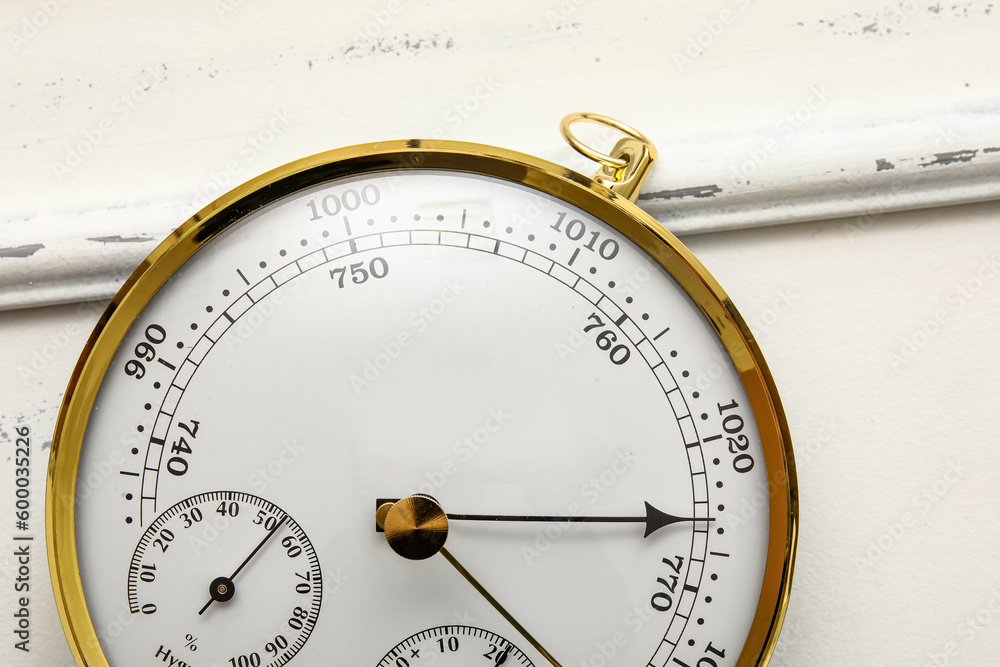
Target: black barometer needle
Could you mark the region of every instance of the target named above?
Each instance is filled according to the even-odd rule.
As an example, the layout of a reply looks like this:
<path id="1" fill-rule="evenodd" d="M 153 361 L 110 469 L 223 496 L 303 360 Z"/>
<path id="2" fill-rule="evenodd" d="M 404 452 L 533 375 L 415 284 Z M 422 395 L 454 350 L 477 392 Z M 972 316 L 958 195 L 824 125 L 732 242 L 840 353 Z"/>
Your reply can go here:
<path id="1" fill-rule="evenodd" d="M 700 517 L 679 517 L 662 511 L 652 506 L 649 502 L 645 502 L 645 516 L 591 516 L 569 515 L 513 515 L 491 514 L 468 514 L 446 513 L 448 520 L 512 522 L 551 522 L 556 523 L 567 522 L 618 523 L 645 523 L 644 538 L 649 536 L 659 529 L 672 524 L 682 522 L 705 521 L 714 521 L 714 518 Z M 387 502 L 397 502 L 392 499 L 378 499 L 377 505 Z"/>
<path id="2" fill-rule="evenodd" d="M 234 580 L 239 573 L 261 549 L 283 524 L 288 515 L 284 515 L 229 577 L 218 577 L 212 581 L 209 587 L 210 597 L 209 601 L 202 607 L 198 614 L 202 615 L 214 601 L 225 602 L 232 598 L 235 593 Z"/>

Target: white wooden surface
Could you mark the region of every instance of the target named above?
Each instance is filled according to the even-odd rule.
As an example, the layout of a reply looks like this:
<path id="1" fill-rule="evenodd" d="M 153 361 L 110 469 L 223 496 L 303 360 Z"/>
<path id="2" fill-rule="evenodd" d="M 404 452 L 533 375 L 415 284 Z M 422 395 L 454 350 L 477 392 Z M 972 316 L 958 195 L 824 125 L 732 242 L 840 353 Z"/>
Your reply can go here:
<path id="1" fill-rule="evenodd" d="M 9 93 L 0 158 L 4 168 L 0 257 L 12 258 L 0 267 L 0 309 L 109 297 L 126 274 L 169 230 L 227 188 L 296 157 L 343 145 L 389 138 L 427 137 L 472 140 L 526 150 L 591 173 L 594 167 L 563 145 L 554 128 L 572 110 L 598 110 L 640 126 L 659 146 L 664 162 L 648 182 L 642 205 L 678 233 L 884 212 L 1000 198 L 1000 70 L 994 46 L 999 23 L 992 2 L 754 2 L 583 2 L 476 4 L 398 0 L 337 5 L 315 2 L 276 4 L 238 0 L 127 5 L 32 0 L 4 5 L 8 18 L 2 79 Z"/>
<path id="2" fill-rule="evenodd" d="M 782 392 L 798 453 L 803 531 L 792 604 L 775 661 L 779 665 L 993 665 L 1000 640 L 1000 521 L 995 514 L 1000 456 L 992 423 L 1000 390 L 999 204 L 891 212 L 996 199 L 1000 190 L 1000 9 L 991 2 L 758 1 L 449 3 L 443 2 L 268 3 L 261 0 L 153 3 L 21 1 L 0 6 L 2 107 L 0 125 L 0 338 L 0 446 L 10 448 L 15 426 L 29 424 L 37 439 L 34 489 L 40 494 L 52 424 L 75 358 L 97 316 L 103 300 L 162 236 L 222 190 L 289 160 L 327 148 L 387 138 L 438 136 L 507 146 L 592 172 L 557 136 L 557 120 L 571 110 L 594 110 L 625 119 L 653 137 L 663 158 L 641 203 L 691 244 L 732 295 L 761 342 Z M 69 665 L 38 550 L 33 564 L 32 653 L 16 652 L 7 630 L 0 641 L 0 665 Z M 0 456 L 0 618 L 11 619 L 10 500 L 13 490 L 11 461 Z M 759 229 L 760 223 L 826 220 Z M 32 529 L 41 541 L 40 505 Z"/>

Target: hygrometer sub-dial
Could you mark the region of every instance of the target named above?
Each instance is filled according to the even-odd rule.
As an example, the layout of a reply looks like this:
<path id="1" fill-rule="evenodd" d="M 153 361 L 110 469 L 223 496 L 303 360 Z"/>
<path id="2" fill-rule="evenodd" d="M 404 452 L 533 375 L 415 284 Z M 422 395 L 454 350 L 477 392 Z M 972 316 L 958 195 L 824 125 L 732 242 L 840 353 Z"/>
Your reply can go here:
<path id="1" fill-rule="evenodd" d="M 191 496 L 161 513 L 147 528 L 134 551 L 128 571 L 128 607 L 145 643 L 142 651 L 169 664 L 173 658 L 191 664 L 213 664 L 237 667 L 275 667 L 286 664 L 304 645 L 317 621 L 323 592 L 322 574 L 316 553 L 304 530 L 282 508 L 258 496 L 235 491 L 216 491 Z"/>
<path id="2" fill-rule="evenodd" d="M 534 663 L 519 648 L 503 637 L 495 633 L 481 628 L 463 625 L 446 625 L 432 628 L 416 633 L 396 645 L 382 659 L 376 667 L 419 667 L 429 665 L 455 666 L 473 664 L 489 667 L 502 665 L 509 666 L 534 667 Z"/>

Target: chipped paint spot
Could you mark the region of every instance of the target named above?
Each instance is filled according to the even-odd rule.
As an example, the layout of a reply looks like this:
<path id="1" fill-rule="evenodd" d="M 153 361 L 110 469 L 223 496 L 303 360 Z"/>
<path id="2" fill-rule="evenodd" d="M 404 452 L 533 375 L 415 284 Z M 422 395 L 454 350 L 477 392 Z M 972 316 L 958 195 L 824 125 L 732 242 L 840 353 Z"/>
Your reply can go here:
<path id="1" fill-rule="evenodd" d="M 921 163 L 920 167 L 936 166 L 938 165 L 943 166 L 961 162 L 970 162 L 979 151 L 974 149 L 970 150 L 964 150 L 941 153 L 935 153 L 935 158 L 933 161 Z"/>
<path id="2" fill-rule="evenodd" d="M 381 37 L 348 46 L 343 48 L 343 55 L 349 60 L 373 56 L 382 56 L 386 55 L 399 56 L 405 55 L 410 56 L 418 55 L 426 51 L 447 50 L 455 47 L 454 39 L 446 35 L 436 34 L 426 37 L 414 38 L 406 34 L 399 36 Z"/>
<path id="3" fill-rule="evenodd" d="M 855 38 L 885 38 L 898 35 L 909 36 L 909 25 L 910 21 L 921 17 L 920 10 L 925 8 L 927 17 L 933 20 L 948 20 L 975 19 L 981 16 L 990 16 L 994 7 L 994 2 L 972 1 L 953 4 L 946 6 L 939 2 L 933 3 L 926 7 L 921 7 L 921 3 L 911 2 L 898 2 L 886 5 L 877 11 L 854 12 L 829 19 L 819 19 L 816 24 L 817 30 L 839 36 Z M 796 25 L 805 27 L 801 22 Z"/>
<path id="4" fill-rule="evenodd" d="M 713 197 L 717 194 L 723 191 L 717 184 L 670 190 L 665 190 L 641 194 L 638 199 L 640 200 L 663 199 L 678 199 L 687 197 L 702 198 L 706 198 Z"/>
<path id="5" fill-rule="evenodd" d="M 85 240 L 106 243 L 144 243 L 154 240 L 147 237 L 123 237 L 119 235 L 112 235 L 114 236 L 89 237 Z"/>
<path id="6" fill-rule="evenodd" d="M 0 258 L 6 257 L 15 258 L 22 258 L 29 257 L 45 247 L 44 244 L 28 244 L 14 247 L 0 248 Z"/>
<path id="7" fill-rule="evenodd" d="M 890 170 L 895 169 L 895 164 L 886 159 L 876 159 L 876 171 Z"/>

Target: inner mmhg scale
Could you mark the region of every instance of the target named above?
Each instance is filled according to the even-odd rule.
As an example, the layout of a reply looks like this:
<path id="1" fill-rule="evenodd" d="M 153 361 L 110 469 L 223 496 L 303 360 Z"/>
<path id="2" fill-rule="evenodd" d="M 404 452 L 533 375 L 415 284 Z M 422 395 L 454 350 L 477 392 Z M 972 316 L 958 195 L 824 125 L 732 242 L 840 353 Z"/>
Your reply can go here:
<path id="1" fill-rule="evenodd" d="M 146 666 L 377 665 L 601 665 L 707 667 L 764 665 L 771 656 L 787 603 L 795 545 L 797 506 L 790 441 L 777 393 L 751 334 L 721 288 L 687 249 L 630 202 L 656 154 L 643 135 L 615 121 L 583 113 L 563 123 L 570 142 L 604 164 L 593 180 L 527 155 L 476 144 L 426 141 L 385 142 L 336 150 L 286 165 L 227 194 L 176 230 L 136 271 L 104 314 L 73 376 L 58 424 L 51 462 L 47 518 L 53 579 L 64 625 L 78 664 Z M 604 121 L 630 134 L 607 156 L 582 146 L 567 129 L 574 120 Z M 91 474 L 111 464 L 111 477 Z"/>

